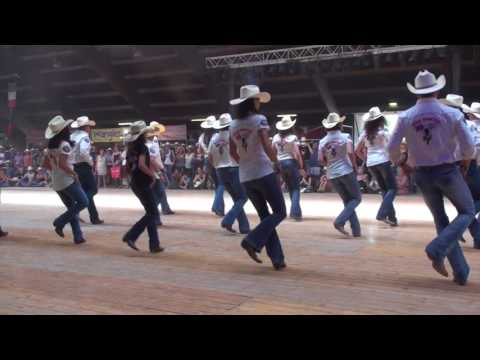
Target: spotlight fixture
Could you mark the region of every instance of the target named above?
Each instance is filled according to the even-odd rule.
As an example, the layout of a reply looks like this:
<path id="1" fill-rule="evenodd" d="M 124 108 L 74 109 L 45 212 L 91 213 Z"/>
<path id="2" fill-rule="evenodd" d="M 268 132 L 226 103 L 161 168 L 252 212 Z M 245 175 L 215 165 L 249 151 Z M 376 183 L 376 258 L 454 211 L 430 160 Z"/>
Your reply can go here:
<path id="1" fill-rule="evenodd" d="M 122 127 L 125 126 L 130 126 L 134 123 L 126 122 L 121 122 L 123 123 L 118 123 L 118 126 Z"/>
<path id="2" fill-rule="evenodd" d="M 388 106 L 391 108 L 398 108 L 398 103 L 394 101 L 392 101 L 388 103 Z"/>
<path id="3" fill-rule="evenodd" d="M 202 118 L 198 118 L 196 119 L 192 119 L 191 122 L 203 122 L 207 119 Z"/>

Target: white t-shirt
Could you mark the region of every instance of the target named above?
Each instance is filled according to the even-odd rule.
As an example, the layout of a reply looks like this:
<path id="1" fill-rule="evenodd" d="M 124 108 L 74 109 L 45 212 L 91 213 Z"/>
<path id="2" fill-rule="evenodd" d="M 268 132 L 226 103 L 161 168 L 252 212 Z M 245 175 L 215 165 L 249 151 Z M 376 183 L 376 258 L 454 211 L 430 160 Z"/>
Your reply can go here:
<path id="1" fill-rule="evenodd" d="M 230 139 L 230 135 L 229 131 L 221 131 L 220 133 L 214 134 L 210 142 L 208 149 L 208 154 L 211 154 L 213 163 L 212 166 L 217 169 L 219 168 L 234 167 L 238 167 L 238 165 L 230 156 L 230 145 L 229 143 Z"/>
<path id="2" fill-rule="evenodd" d="M 75 143 L 72 152 L 72 160 L 74 164 L 87 163 L 93 166 L 93 162 L 90 153 L 91 147 L 91 143 L 90 138 L 88 133 L 82 130 L 76 130 L 71 136 L 71 140 Z"/>
<path id="3" fill-rule="evenodd" d="M 367 167 L 371 167 L 391 161 L 390 160 L 387 147 L 389 142 L 389 136 L 388 129 L 384 128 L 385 129 L 379 129 L 372 143 L 367 139 L 367 135 L 365 131 L 363 131 L 359 139 L 359 143 L 364 142 L 365 146 L 367 149 Z"/>
<path id="4" fill-rule="evenodd" d="M 295 145 L 298 145 L 298 140 L 297 136 L 293 134 L 283 137 L 279 134 L 276 134 L 273 138 L 272 142 L 275 147 L 277 151 L 277 156 L 279 161 L 285 160 L 294 159 Z"/>
<path id="5" fill-rule="evenodd" d="M 68 155 L 68 163 L 69 167 L 73 170 L 72 148 L 68 142 L 62 141 L 58 149 L 49 149 L 47 153 L 48 158 L 50 162 L 52 169 L 52 187 L 54 191 L 60 191 L 65 189 L 74 183 L 74 178 L 63 170 L 59 168 L 60 158 L 61 155 Z"/>
<path id="6" fill-rule="evenodd" d="M 339 131 L 331 131 L 320 141 L 318 149 L 319 158 L 321 162 L 327 162 L 327 179 L 334 179 L 349 174 L 353 172 L 353 168 L 348 154 L 353 154 L 353 144 L 349 134 L 343 133 Z"/>
<path id="7" fill-rule="evenodd" d="M 98 155 L 96 161 L 96 165 L 97 175 L 101 176 L 105 176 L 107 173 L 107 168 L 106 159 L 105 155 Z"/>
<path id="8" fill-rule="evenodd" d="M 240 181 L 243 183 L 253 180 L 262 178 L 275 172 L 274 171 L 272 163 L 263 148 L 259 135 L 259 130 L 264 129 L 270 129 L 267 119 L 264 115 L 255 114 L 241 120 L 234 120 L 230 126 L 230 135 L 234 142 L 240 159 L 239 166 Z"/>
<path id="9" fill-rule="evenodd" d="M 476 150 L 476 153 L 475 158 L 476 160 L 480 165 L 480 121 L 475 121 L 467 120 L 467 126 L 472 135 Z"/>

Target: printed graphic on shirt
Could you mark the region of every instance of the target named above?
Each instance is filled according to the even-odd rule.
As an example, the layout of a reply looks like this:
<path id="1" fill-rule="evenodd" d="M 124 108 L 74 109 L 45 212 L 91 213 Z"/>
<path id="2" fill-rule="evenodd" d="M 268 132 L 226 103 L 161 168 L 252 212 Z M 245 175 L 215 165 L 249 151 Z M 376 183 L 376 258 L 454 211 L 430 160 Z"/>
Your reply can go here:
<path id="1" fill-rule="evenodd" d="M 417 136 L 421 136 L 421 138 L 425 144 L 430 145 L 433 137 L 432 133 L 433 133 L 434 129 L 438 127 L 441 123 L 441 120 L 434 114 L 423 114 L 413 120 L 412 127 L 416 130 Z"/>
<path id="2" fill-rule="evenodd" d="M 248 152 L 249 140 L 253 132 L 251 129 L 241 129 L 233 133 L 234 138 L 239 142 L 240 142 L 242 147 L 245 152 Z"/>
<path id="3" fill-rule="evenodd" d="M 334 140 L 325 144 L 322 150 L 323 152 L 324 157 L 326 158 L 328 162 L 331 162 L 336 160 L 340 157 L 341 153 L 341 149 L 344 145 L 345 147 L 346 142 L 341 140 Z"/>
<path id="4" fill-rule="evenodd" d="M 225 150 L 224 150 L 227 145 L 227 142 L 225 140 L 221 139 L 220 139 L 216 141 L 215 141 L 214 145 L 218 150 L 219 154 L 222 155 L 224 154 Z"/>

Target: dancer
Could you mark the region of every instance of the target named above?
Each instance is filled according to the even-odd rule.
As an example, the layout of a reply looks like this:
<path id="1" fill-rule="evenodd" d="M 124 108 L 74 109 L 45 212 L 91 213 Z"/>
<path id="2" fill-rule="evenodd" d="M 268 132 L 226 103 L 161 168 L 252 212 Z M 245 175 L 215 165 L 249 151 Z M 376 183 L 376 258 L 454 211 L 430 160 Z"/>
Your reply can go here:
<path id="1" fill-rule="evenodd" d="M 151 168 L 151 163 L 149 151 L 145 144 L 146 142 L 145 134 L 153 129 L 146 125 L 144 121 L 138 121 L 131 125 L 129 131 L 125 137 L 125 142 L 128 143 L 127 156 L 127 174 L 129 175 L 130 185 L 133 192 L 141 202 L 145 210 L 145 215 L 123 236 L 123 241 L 132 249 L 139 251 L 135 244 L 139 237 L 147 228 L 149 239 L 149 247 L 151 253 L 157 253 L 165 251 L 160 245 L 157 228 L 157 221 L 160 216 L 152 187 L 156 181 L 156 173 Z"/>
<path id="2" fill-rule="evenodd" d="M 257 255 L 265 247 L 275 270 L 281 270 L 286 267 L 282 247 L 277 233 L 275 229 L 286 217 L 286 210 L 285 201 L 276 175 L 272 164 L 277 162 L 276 153 L 269 139 L 269 125 L 265 116 L 259 114 L 261 103 L 268 103 L 271 99 L 271 95 L 266 92 L 261 92 L 257 86 L 248 85 L 241 88 L 240 93 L 240 98 L 232 100 L 230 104 L 237 107 L 237 119 L 232 122 L 230 128 L 230 149 L 232 158 L 239 163 L 239 169 L 240 181 L 246 189 L 248 197 L 254 206 L 261 220 L 260 224 L 245 237 L 241 244 L 243 248 L 254 261 L 258 263 L 262 262 Z M 273 213 L 269 212 L 268 205 L 270 205 Z"/>
<path id="3" fill-rule="evenodd" d="M 395 209 L 393 204 L 397 191 L 396 179 L 392 167 L 387 149 L 389 138 L 388 130 L 386 127 L 386 119 L 378 107 L 372 107 L 364 117 L 365 129 L 360 136 L 358 145 L 355 151 L 358 157 L 365 161 L 366 160 L 367 167 L 378 183 L 382 191 L 383 200 L 376 217 L 377 221 L 382 221 L 393 227 L 398 226 Z"/>
<path id="4" fill-rule="evenodd" d="M 327 166 L 327 176 L 336 191 L 341 197 L 345 207 L 344 209 L 336 219 L 334 223 L 335 229 L 347 236 L 351 235 L 343 228 L 349 220 L 353 236 L 356 237 L 361 237 L 361 227 L 355 210 L 361 202 L 361 194 L 360 187 L 356 178 L 357 167 L 356 158 L 353 149 L 353 144 L 349 134 L 342 133 L 343 123 L 346 117 L 341 117 L 335 113 L 331 113 L 322 123 L 328 134 L 320 141 L 318 151 L 320 163 Z"/>
<path id="5" fill-rule="evenodd" d="M 158 141 L 158 136 L 166 131 L 165 127 L 157 122 L 151 122 L 150 124 L 151 132 L 146 133 L 147 140 L 146 145 L 149 150 L 151 160 L 152 168 L 156 174 L 156 180 L 153 188 L 156 198 L 157 206 L 160 205 L 162 210 L 162 215 L 174 215 L 174 213 L 171 209 L 169 205 L 166 193 L 165 187 L 160 177 L 160 173 L 165 171 L 161 158 L 159 142 Z M 161 226 L 162 224 L 159 216 L 158 225 Z"/>
<path id="6" fill-rule="evenodd" d="M 72 123 L 71 127 L 75 130 L 71 136 L 71 140 L 74 144 L 73 151 L 73 162 L 75 171 L 78 175 L 79 180 L 82 187 L 89 200 L 88 212 L 89 212 L 91 224 L 96 225 L 104 224 L 104 221 L 100 219 L 94 200 L 94 196 L 98 193 L 98 188 L 93 169 L 94 164 L 90 154 L 91 150 L 91 143 L 90 136 L 91 128 L 96 126 L 95 122 L 91 120 L 86 116 L 82 116 Z"/>
<path id="7" fill-rule="evenodd" d="M 465 180 L 473 198 L 475 207 L 475 214 L 480 213 L 480 175 L 475 155 L 468 161 L 462 161 L 462 157 L 460 152 L 460 148 L 458 145 L 455 154 L 457 161 L 457 165 L 464 176 Z M 470 132 L 473 141 L 476 148 L 480 147 L 480 139 L 477 128 L 473 122 L 466 120 L 468 116 L 466 112 L 469 108 L 464 104 L 464 100 L 462 96 L 454 94 L 448 94 L 445 99 L 438 100 L 443 104 L 463 112 L 467 127 Z M 480 249 L 480 222 L 475 218 L 469 226 L 469 231 L 474 241 L 474 248 Z M 459 240 L 466 242 L 463 237 Z"/>
<path id="8" fill-rule="evenodd" d="M 235 221 L 238 220 L 239 230 L 240 234 L 248 234 L 250 231 L 249 221 L 243 209 L 244 206 L 247 201 L 247 196 L 245 190 L 240 182 L 238 164 L 231 158 L 230 151 L 229 129 L 232 119 L 230 114 L 222 114 L 213 128 L 220 131 L 213 136 L 208 149 L 209 163 L 213 165 L 216 170 L 218 178 L 230 195 L 234 203 L 233 208 L 224 216 L 221 227 L 233 233 L 237 233 L 232 227 Z"/>
<path id="9" fill-rule="evenodd" d="M 74 121 L 72 120 L 65 121 L 62 116 L 55 116 L 49 123 L 45 133 L 45 137 L 48 141 L 48 150 L 45 158 L 43 167 L 47 168 L 51 173 L 52 179 L 52 189 L 56 191 L 60 198 L 67 208 L 67 211 L 52 222 L 56 232 L 60 237 L 65 238 L 63 230 L 66 224 L 70 223 L 72 230 L 75 244 L 81 244 L 86 242 L 81 229 L 79 219 L 79 213 L 89 205 L 88 197 L 85 193 L 80 184 L 78 176 L 72 166 L 73 144 L 70 139 L 69 125 Z"/>
<path id="10" fill-rule="evenodd" d="M 291 201 L 290 217 L 297 221 L 302 221 L 302 211 L 300 205 L 300 180 L 305 177 L 304 164 L 298 145 L 298 139 L 293 130 L 297 120 L 292 120 L 292 116 L 284 116 L 281 121 L 277 122 L 276 127 L 280 132 L 273 137 L 273 144 L 277 152 L 277 156 L 279 161 L 280 172 L 288 189 Z"/>
<path id="11" fill-rule="evenodd" d="M 426 247 L 426 254 L 431 261 L 434 269 L 443 276 L 449 277 L 444 262 L 447 257 L 453 270 L 454 281 L 461 285 L 466 285 L 470 270 L 459 243 L 461 236 L 474 219 L 475 208 L 472 197 L 460 171 L 456 165 L 455 151 L 458 144 L 463 161 L 471 159 L 475 151 L 473 141 L 465 124 L 463 114 L 459 111 L 441 104 L 437 99 L 438 93 L 446 85 L 446 78 L 442 75 L 437 79 L 433 74 L 427 71 L 420 71 L 415 80 L 415 86 L 407 84 L 409 91 L 416 95 L 418 100 L 416 105 L 400 115 L 395 129 L 392 135 L 388 148 L 392 160 L 397 161 L 400 157 L 400 147 L 403 137 L 407 142 L 412 164 L 415 168 L 416 182 L 433 216 L 438 236 Z M 444 197 L 448 198 L 457 210 L 458 215 L 450 224 L 446 214 L 444 204 Z"/>
<path id="12" fill-rule="evenodd" d="M 215 193 L 214 200 L 211 211 L 220 217 L 225 217 L 224 192 L 224 187 L 218 179 L 214 167 L 209 163 L 208 156 L 208 148 L 210 144 L 212 137 L 215 132 L 214 126 L 216 122 L 215 116 L 210 116 L 201 124 L 201 128 L 205 130 L 199 138 L 198 143 L 202 149 L 205 155 L 204 164 L 204 170 L 207 174 L 207 176 L 210 176 L 214 182 L 215 188 Z"/>

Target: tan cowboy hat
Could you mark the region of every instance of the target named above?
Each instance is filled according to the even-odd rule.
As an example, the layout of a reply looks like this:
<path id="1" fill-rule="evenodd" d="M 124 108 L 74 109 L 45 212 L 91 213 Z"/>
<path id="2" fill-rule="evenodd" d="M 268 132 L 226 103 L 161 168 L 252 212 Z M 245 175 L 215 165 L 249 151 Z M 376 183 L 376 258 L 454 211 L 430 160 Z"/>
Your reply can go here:
<path id="1" fill-rule="evenodd" d="M 385 115 L 380 111 L 379 107 L 374 107 L 370 109 L 369 112 L 364 115 L 362 119 L 364 122 L 368 122 L 373 121 Z"/>
<path id="2" fill-rule="evenodd" d="M 124 142 L 132 142 L 136 140 L 143 134 L 147 132 L 152 130 L 152 128 L 146 125 L 147 124 L 143 121 L 137 121 L 131 125 L 128 132 L 125 136 L 124 140 L 126 141 Z"/>
<path id="3" fill-rule="evenodd" d="M 159 135 L 165 133 L 166 131 L 166 130 L 165 126 L 155 121 L 151 122 L 150 121 L 149 127 L 152 128 L 152 132 Z"/>
<path id="4" fill-rule="evenodd" d="M 209 116 L 205 121 L 201 123 L 201 127 L 204 129 L 210 129 L 214 128 L 215 123 L 216 121 L 216 117 L 214 116 Z"/>
<path id="5" fill-rule="evenodd" d="M 346 117 L 341 117 L 336 113 L 330 113 L 327 117 L 327 118 L 322 121 L 323 126 L 328 129 L 330 129 L 336 126 L 336 125 L 345 121 Z"/>
<path id="6" fill-rule="evenodd" d="M 72 128 L 77 129 L 86 126 L 94 127 L 96 126 L 96 122 L 92 120 L 88 119 L 90 118 L 86 116 L 81 116 L 74 121 L 71 126 Z"/>
<path id="7" fill-rule="evenodd" d="M 61 132 L 73 122 L 73 120 L 67 120 L 67 121 L 61 116 L 55 116 L 49 123 L 47 128 L 45 132 L 45 139 L 50 140 Z"/>
<path id="8" fill-rule="evenodd" d="M 438 79 L 434 77 L 436 76 L 425 69 L 424 71 L 420 71 L 415 80 L 415 86 L 412 86 L 409 82 L 407 85 L 408 90 L 414 94 L 421 95 L 431 94 L 436 92 L 444 88 L 446 84 L 446 79 L 444 75 L 439 76 Z"/>
<path id="9" fill-rule="evenodd" d="M 217 120 L 214 126 L 214 129 L 218 130 L 223 129 L 229 126 L 230 126 L 231 122 L 233 121 L 231 115 L 227 113 L 220 115 L 218 122 Z"/>
<path id="10" fill-rule="evenodd" d="M 255 85 L 247 85 L 240 88 L 240 98 L 234 99 L 230 101 L 231 106 L 232 105 L 237 105 L 247 100 L 252 98 L 257 99 L 259 99 L 261 103 L 266 103 L 270 102 L 271 98 L 271 94 L 267 92 L 261 92 L 259 87 Z"/>
<path id="11" fill-rule="evenodd" d="M 467 111 L 468 107 L 464 104 L 464 100 L 463 96 L 458 95 L 454 94 L 448 94 L 445 99 L 439 99 L 439 100 L 442 104 L 460 109 L 466 109 Z"/>
<path id="12" fill-rule="evenodd" d="M 276 126 L 277 130 L 282 131 L 287 130 L 291 128 L 296 125 L 296 120 L 294 120 L 293 121 L 292 116 L 288 115 L 284 116 L 282 116 L 280 121 L 276 123 Z"/>

